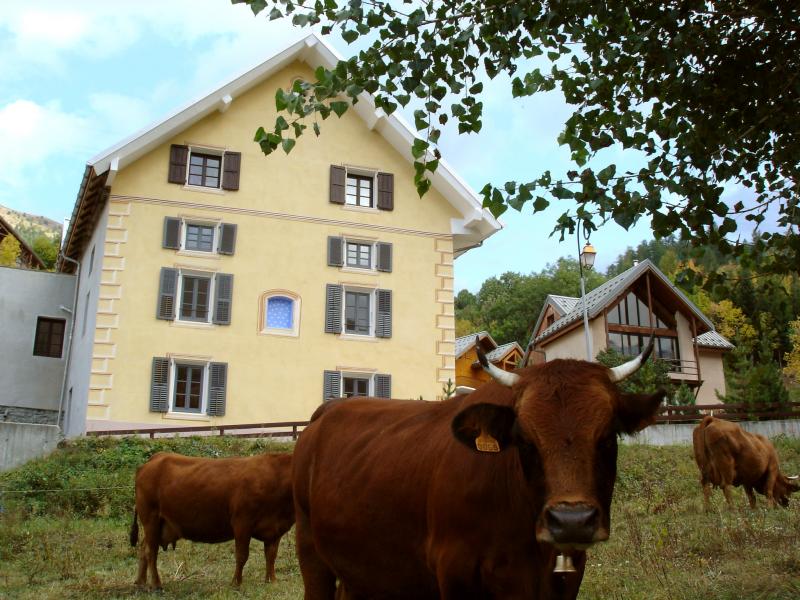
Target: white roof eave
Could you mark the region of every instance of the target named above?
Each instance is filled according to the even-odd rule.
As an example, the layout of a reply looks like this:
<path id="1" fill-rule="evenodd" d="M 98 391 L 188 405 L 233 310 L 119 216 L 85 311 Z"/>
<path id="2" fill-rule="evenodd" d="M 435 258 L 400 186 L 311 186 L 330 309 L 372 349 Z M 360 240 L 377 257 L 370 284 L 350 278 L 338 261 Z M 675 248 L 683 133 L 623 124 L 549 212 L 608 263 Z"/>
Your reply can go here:
<path id="1" fill-rule="evenodd" d="M 341 58 L 332 47 L 314 34 L 310 34 L 271 58 L 235 78 L 230 82 L 105 150 L 87 161 L 97 174 L 105 173 L 115 160 L 117 169 L 121 169 L 173 137 L 176 133 L 217 110 L 225 110 L 236 98 L 295 60 L 301 60 L 313 67 L 320 66 L 332 69 Z M 440 161 L 436 172 L 431 175 L 432 186 L 463 216 L 453 224 L 454 250 L 457 255 L 478 244 L 503 227 L 483 206 L 481 200 L 457 174 L 444 161 Z M 414 162 L 410 150 L 416 136 L 410 126 L 397 114 L 385 115 L 382 110 L 376 109 L 370 94 L 362 93 L 353 108 L 369 127 L 377 130 L 409 163 Z"/>

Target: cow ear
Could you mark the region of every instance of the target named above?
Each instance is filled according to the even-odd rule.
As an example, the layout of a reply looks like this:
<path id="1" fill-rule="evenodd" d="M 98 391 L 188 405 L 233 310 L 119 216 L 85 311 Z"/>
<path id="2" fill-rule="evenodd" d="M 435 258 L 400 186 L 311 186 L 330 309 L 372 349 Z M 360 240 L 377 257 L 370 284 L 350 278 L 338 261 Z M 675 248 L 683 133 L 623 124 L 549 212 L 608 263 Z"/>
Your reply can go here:
<path id="1" fill-rule="evenodd" d="M 617 427 L 618 433 L 635 433 L 654 423 L 661 403 L 666 395 L 666 390 L 660 390 L 654 394 L 620 394 L 620 401 L 616 413 Z"/>
<path id="2" fill-rule="evenodd" d="M 481 452 L 498 452 L 508 447 L 512 443 L 514 425 L 516 420 L 516 415 L 513 409 L 509 407 L 486 403 L 482 403 L 467 407 L 455 416 L 451 425 L 454 436 L 462 443 L 473 450 Z"/>

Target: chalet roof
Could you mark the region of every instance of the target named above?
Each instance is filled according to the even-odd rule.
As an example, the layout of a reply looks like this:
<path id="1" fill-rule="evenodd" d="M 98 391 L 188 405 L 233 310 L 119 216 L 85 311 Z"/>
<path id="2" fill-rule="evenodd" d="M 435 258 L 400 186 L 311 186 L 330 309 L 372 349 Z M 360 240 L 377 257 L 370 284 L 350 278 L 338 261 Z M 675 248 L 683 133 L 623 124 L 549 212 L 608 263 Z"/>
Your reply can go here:
<path id="1" fill-rule="evenodd" d="M 487 354 L 486 357 L 490 362 L 495 362 L 501 360 L 511 352 L 514 348 L 518 349 L 521 353 L 523 352 L 522 347 L 515 341 L 513 341 L 499 346 Z"/>
<path id="2" fill-rule="evenodd" d="M 712 330 L 699 335 L 695 340 L 698 346 L 709 348 L 724 349 L 729 350 L 734 348 L 735 346 L 723 336 L 716 331 Z"/>
<path id="3" fill-rule="evenodd" d="M 551 294 L 547 296 L 547 300 L 549 300 L 556 310 L 558 310 L 562 316 L 571 311 L 576 307 L 576 305 L 580 300 L 581 298 L 565 296 Z"/>
<path id="4" fill-rule="evenodd" d="M 42 260 L 14 228 L 0 215 L 0 231 L 5 230 L 8 235 L 12 235 L 19 243 L 23 254 L 27 255 L 30 266 L 39 269 L 46 269 L 44 262 Z"/>
<path id="5" fill-rule="evenodd" d="M 590 320 L 596 317 L 613 302 L 617 299 L 620 294 L 648 271 L 660 279 L 662 283 L 673 291 L 687 308 L 691 312 L 710 330 L 714 331 L 714 325 L 681 290 L 676 287 L 650 260 L 646 259 L 624 272 L 609 280 L 593 290 L 587 293 L 585 297 L 588 316 Z M 556 321 L 535 338 L 536 343 L 543 341 L 554 334 L 581 319 L 583 314 L 583 303 L 579 301 L 564 316 Z"/>
<path id="6" fill-rule="evenodd" d="M 106 175 L 106 180 L 100 184 L 107 186 L 112 184 L 116 172 L 170 139 L 183 130 L 215 111 L 223 111 L 240 96 L 295 61 L 302 61 L 314 68 L 322 66 L 332 70 L 342 57 L 329 45 L 315 34 L 311 34 L 199 99 L 181 108 L 159 121 L 103 151 L 88 161 L 87 170 L 91 175 L 90 179 Z M 461 219 L 453 220 L 454 249 L 456 257 L 476 246 L 501 228 L 501 224 L 482 205 L 481 199 L 444 161 L 440 159 L 438 168 L 430 177 L 433 186 L 461 215 Z M 411 164 L 414 159 L 409 151 L 416 137 L 414 131 L 397 113 L 388 115 L 376 107 L 372 96 L 365 92 L 358 96 L 358 102 L 350 108 L 363 119 L 369 128 L 378 132 Z M 79 213 L 84 191 L 91 182 L 84 177 L 66 237 L 64 249 L 73 256 L 80 253 L 80 248 L 72 249 L 72 237 L 80 219 Z M 92 202 L 102 202 L 102 194 L 92 194 Z"/>
<path id="7" fill-rule="evenodd" d="M 455 344 L 455 354 L 457 359 L 465 352 L 474 346 L 476 336 L 479 336 L 480 340 L 488 338 L 495 349 L 497 348 L 497 344 L 487 331 L 479 331 L 481 332 L 471 333 L 457 338 Z"/>

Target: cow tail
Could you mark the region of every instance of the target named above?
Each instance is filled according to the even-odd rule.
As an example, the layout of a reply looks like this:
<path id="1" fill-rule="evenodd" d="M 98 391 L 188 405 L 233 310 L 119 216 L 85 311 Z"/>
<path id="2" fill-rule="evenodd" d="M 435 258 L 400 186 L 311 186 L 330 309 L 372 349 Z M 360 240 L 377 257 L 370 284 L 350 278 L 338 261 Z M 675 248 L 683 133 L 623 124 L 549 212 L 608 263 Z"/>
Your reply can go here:
<path id="1" fill-rule="evenodd" d="M 138 543 L 138 535 L 139 531 L 138 522 L 138 517 L 137 512 L 135 507 L 133 513 L 133 518 L 131 527 L 130 532 L 130 544 L 132 547 L 136 547 Z"/>

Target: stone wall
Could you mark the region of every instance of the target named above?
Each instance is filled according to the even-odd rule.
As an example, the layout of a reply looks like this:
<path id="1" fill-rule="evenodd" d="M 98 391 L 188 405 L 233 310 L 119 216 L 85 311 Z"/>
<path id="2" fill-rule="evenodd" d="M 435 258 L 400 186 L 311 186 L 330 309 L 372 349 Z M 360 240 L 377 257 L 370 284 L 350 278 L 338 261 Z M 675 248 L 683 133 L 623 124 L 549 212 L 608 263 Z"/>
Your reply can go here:
<path id="1" fill-rule="evenodd" d="M 697 424 L 660 424 L 651 426 L 634 435 L 628 436 L 623 436 L 623 442 L 628 443 L 654 445 L 692 444 L 692 433 Z M 800 438 L 800 419 L 793 420 L 783 420 L 752 422 L 742 422 L 738 424 L 745 430 L 771 438 L 780 435 L 784 435 L 794 438 Z"/>
<path id="2" fill-rule="evenodd" d="M 0 422 L 6 422 L 53 425 L 57 425 L 57 419 L 58 411 L 54 410 L 30 408 L 19 406 L 14 406 L 0 405 Z"/>

